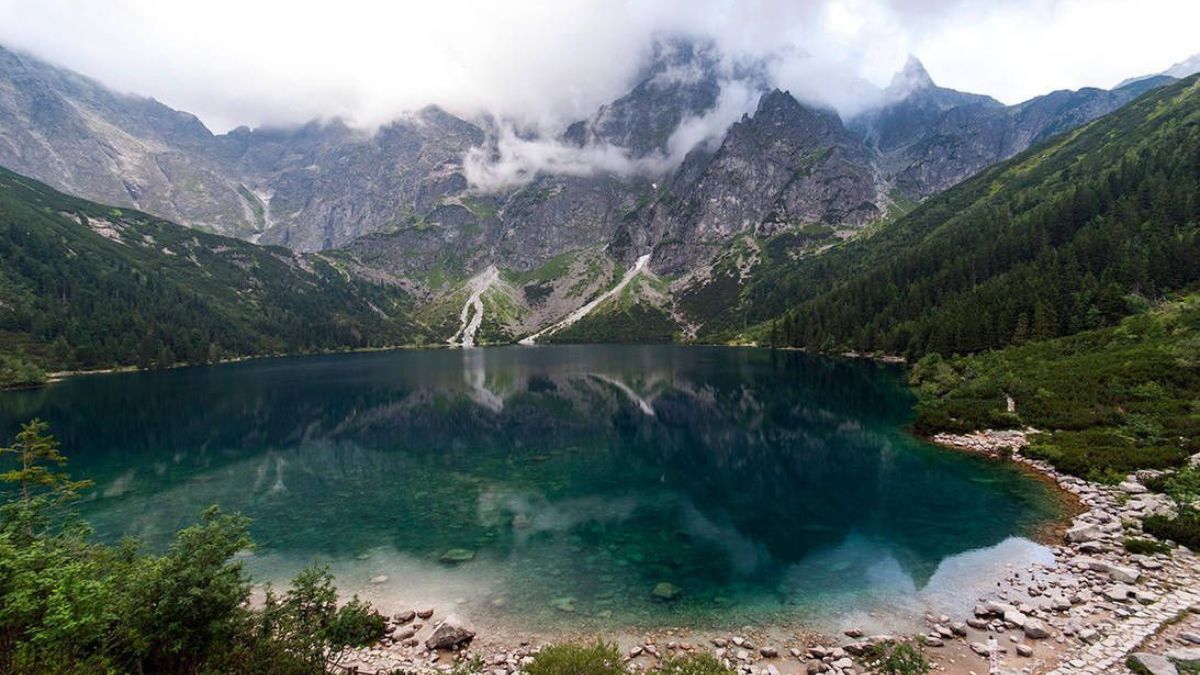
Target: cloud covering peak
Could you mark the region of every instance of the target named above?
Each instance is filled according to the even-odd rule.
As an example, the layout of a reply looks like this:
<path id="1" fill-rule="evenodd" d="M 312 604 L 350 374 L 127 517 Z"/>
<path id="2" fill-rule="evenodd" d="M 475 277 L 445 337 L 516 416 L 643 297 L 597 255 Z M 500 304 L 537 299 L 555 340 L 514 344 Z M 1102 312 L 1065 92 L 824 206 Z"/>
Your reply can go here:
<path id="1" fill-rule="evenodd" d="M 1147 0 L 1134 4 L 1110 0 L 1017 0 L 1006 4 L 959 0 L 533 0 L 509 2 L 389 3 L 347 0 L 334 4 L 304 0 L 210 0 L 200 1 L 116 0 L 94 4 L 65 0 L 0 0 L 0 42 L 81 72 L 118 89 L 153 96 L 177 108 L 194 112 L 217 132 L 240 125 L 291 124 L 337 116 L 368 127 L 433 102 L 465 117 L 484 112 L 547 128 L 587 117 L 600 105 L 624 93 L 650 55 L 654 34 L 667 33 L 707 36 L 725 54 L 767 61 L 776 85 L 808 98 L 820 99 L 845 112 L 860 104 L 864 81 L 884 86 L 909 53 L 919 54 L 943 86 L 989 94 L 1010 103 L 1057 88 L 1110 85 L 1128 77 L 1157 71 L 1195 52 L 1194 25 L 1200 25 L 1200 4 L 1183 0 Z M 687 77 L 685 70 L 662 77 Z"/>

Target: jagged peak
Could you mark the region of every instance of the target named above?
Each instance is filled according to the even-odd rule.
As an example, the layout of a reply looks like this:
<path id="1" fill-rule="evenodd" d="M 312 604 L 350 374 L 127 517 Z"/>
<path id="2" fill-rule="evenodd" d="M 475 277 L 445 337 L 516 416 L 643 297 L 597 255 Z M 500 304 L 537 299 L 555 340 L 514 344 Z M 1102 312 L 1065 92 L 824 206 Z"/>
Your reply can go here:
<path id="1" fill-rule="evenodd" d="M 778 88 L 773 88 L 761 96 L 757 107 L 756 114 L 765 110 L 786 107 L 799 107 L 799 102 L 789 91 L 785 91 Z"/>
<path id="2" fill-rule="evenodd" d="M 936 85 L 921 61 L 914 55 L 910 54 L 903 68 L 894 75 L 888 88 L 889 92 L 898 93 L 904 95 L 923 89 L 934 88 Z"/>

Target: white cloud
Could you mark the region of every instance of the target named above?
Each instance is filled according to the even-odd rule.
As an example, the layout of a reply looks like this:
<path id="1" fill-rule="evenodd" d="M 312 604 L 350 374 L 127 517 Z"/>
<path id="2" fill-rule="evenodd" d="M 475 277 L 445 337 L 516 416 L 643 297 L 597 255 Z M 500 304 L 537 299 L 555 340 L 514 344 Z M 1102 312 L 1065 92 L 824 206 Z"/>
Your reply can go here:
<path id="1" fill-rule="evenodd" d="M 502 123 L 496 134 L 495 147 L 474 148 L 467 153 L 464 163 L 464 173 L 471 186 L 485 192 L 527 183 L 540 174 L 586 176 L 602 173 L 625 177 L 637 175 L 658 176 L 679 165 L 688 153 L 701 146 L 715 147 L 728 128 L 744 114 L 753 110 L 761 93 L 743 81 L 724 80 L 714 107 L 701 115 L 684 118 L 666 141 L 666 152 L 633 158 L 625 149 L 603 143 L 594 143 L 581 147 L 552 138 L 523 136 L 509 123 Z M 673 77 L 685 76 L 686 67 L 667 71 Z"/>
<path id="2" fill-rule="evenodd" d="M 106 0 L 0 0 L 0 42 L 95 77 L 119 89 L 154 96 L 174 107 L 192 111 L 218 132 L 237 125 L 296 124 L 315 118 L 341 117 L 359 126 L 375 126 L 405 110 L 436 102 L 458 114 L 493 113 L 522 125 L 557 131 L 625 91 L 647 54 L 653 35 L 666 31 L 710 36 L 732 58 L 768 59 L 774 83 L 807 100 L 828 103 L 845 113 L 857 112 L 903 63 L 908 53 L 919 54 L 938 83 L 1015 102 L 1052 89 L 1092 85 L 1109 86 L 1124 78 L 1160 70 L 1200 49 L 1193 30 L 1200 22 L 1200 2 L 1185 0 L 1018 0 L 1000 3 L 983 0 L 582 0 L 403 2 L 283 0 Z M 560 148 L 509 149 L 514 156 L 543 155 L 567 168 L 578 164 Z M 601 148 L 599 162 L 619 163 Z M 669 72 L 663 77 L 690 77 L 688 72 Z"/>
<path id="3" fill-rule="evenodd" d="M 624 92 L 657 31 L 710 34 L 727 53 L 761 57 L 771 55 L 776 84 L 806 98 L 823 100 L 846 112 L 861 106 L 864 80 L 883 86 L 910 52 L 918 54 L 939 83 L 1015 102 L 1057 87 L 1108 86 L 1126 77 L 1158 71 L 1200 49 L 1193 29 L 1200 24 L 1200 4 L 1190 0 L 1021 0 L 1003 3 L 974 0 L 567 0 L 409 2 L 242 0 L 171 1 L 151 0 L 0 0 L 0 41 L 98 78 L 117 88 L 153 96 L 177 108 L 194 112 L 218 132 L 240 124 L 288 124 L 337 115 L 366 127 L 434 101 L 461 115 L 489 111 L 528 125 L 551 127 L 588 116 L 597 106 Z"/>

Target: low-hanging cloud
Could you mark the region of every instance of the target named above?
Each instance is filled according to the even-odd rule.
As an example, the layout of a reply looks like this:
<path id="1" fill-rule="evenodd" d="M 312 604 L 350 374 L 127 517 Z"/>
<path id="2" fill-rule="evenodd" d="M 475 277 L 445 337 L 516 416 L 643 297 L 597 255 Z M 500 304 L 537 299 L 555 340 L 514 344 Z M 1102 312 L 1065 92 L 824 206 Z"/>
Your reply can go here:
<path id="1" fill-rule="evenodd" d="M 400 112 L 435 103 L 465 117 L 486 113 L 550 131 L 591 114 L 600 105 L 624 93 L 647 56 L 652 36 L 665 32 L 709 36 L 723 53 L 771 61 L 773 84 L 847 112 L 863 105 L 864 81 L 883 87 L 911 52 L 921 56 L 939 83 L 988 94 L 1010 103 L 1056 88 L 1111 85 L 1125 78 L 1161 70 L 1197 50 L 1193 27 L 1200 24 L 1200 4 L 1187 0 L 1016 0 L 1004 3 L 960 0 L 535 0 L 507 2 L 384 3 L 367 0 L 344 0 L 333 5 L 313 0 L 209 0 L 201 1 L 119 0 L 91 3 L 68 0 L 0 0 L 0 42 L 74 69 L 121 90 L 153 96 L 178 109 L 194 112 L 218 133 L 238 125 L 296 125 L 315 118 L 339 117 L 368 128 L 392 119 Z"/>
<path id="2" fill-rule="evenodd" d="M 485 192 L 522 185 L 542 174 L 588 176 L 600 173 L 623 177 L 638 176 L 660 176 L 677 167 L 690 152 L 698 148 L 712 150 L 732 124 L 753 109 L 762 90 L 745 81 L 723 80 L 715 106 L 701 114 L 685 117 L 667 139 L 664 150 L 635 158 L 627 149 L 607 143 L 591 143 L 581 146 L 557 139 L 522 134 L 510 123 L 500 123 L 492 145 L 470 149 L 464 159 L 464 173 L 472 187 Z M 677 83 L 680 77 L 692 78 L 691 69 L 687 65 L 663 71 Z"/>

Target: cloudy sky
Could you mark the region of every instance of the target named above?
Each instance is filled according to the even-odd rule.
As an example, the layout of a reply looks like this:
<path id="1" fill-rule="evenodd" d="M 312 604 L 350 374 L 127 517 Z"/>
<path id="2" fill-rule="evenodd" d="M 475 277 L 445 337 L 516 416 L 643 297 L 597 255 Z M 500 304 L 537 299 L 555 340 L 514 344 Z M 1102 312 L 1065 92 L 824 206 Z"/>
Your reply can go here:
<path id="1" fill-rule="evenodd" d="M 436 102 L 462 115 L 487 110 L 532 124 L 552 125 L 583 117 L 627 87 L 656 32 L 708 34 L 729 54 L 771 58 L 776 83 L 804 97 L 823 99 L 845 111 L 855 106 L 854 77 L 884 86 L 910 53 L 918 56 L 941 85 L 989 94 L 1011 104 L 1054 89 L 1112 85 L 1127 77 L 1159 71 L 1200 50 L 1200 3 L 1195 0 L 660 0 L 434 1 L 418 2 L 217 0 L 0 0 L 0 42 L 81 72 L 118 89 L 153 96 L 174 107 L 196 113 L 217 132 L 239 125 L 299 123 L 316 117 L 340 116 L 362 125 L 375 125 L 403 111 Z"/>

